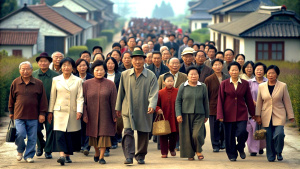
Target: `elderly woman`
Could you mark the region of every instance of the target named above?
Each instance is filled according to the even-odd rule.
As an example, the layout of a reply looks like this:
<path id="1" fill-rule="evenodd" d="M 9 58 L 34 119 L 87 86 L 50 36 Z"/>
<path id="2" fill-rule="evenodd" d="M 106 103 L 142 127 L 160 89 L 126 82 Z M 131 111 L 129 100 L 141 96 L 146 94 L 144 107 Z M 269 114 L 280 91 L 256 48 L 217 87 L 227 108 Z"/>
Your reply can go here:
<path id="1" fill-rule="evenodd" d="M 208 96 L 206 85 L 203 83 L 198 81 L 199 77 L 198 71 L 196 67 L 190 67 L 187 71 L 188 80 L 180 86 L 177 96 L 175 105 L 176 117 L 179 124 L 179 128 L 180 148 L 181 146 L 180 155 L 181 158 L 188 158 L 188 160 L 194 160 L 195 152 L 197 155 L 199 160 L 205 159 L 201 152 L 202 152 L 202 146 L 204 145 L 205 133 L 205 127 L 204 123 L 208 120 L 209 113 Z"/>
<path id="2" fill-rule="evenodd" d="M 254 75 L 254 71 L 253 66 L 254 68 L 254 63 L 251 61 L 247 61 L 243 66 L 242 70 L 243 74 L 240 74 L 240 78 L 245 80 L 249 80 L 254 78 L 255 77 Z"/>
<path id="3" fill-rule="evenodd" d="M 87 81 L 83 84 L 84 101 L 84 105 L 83 122 L 87 123 L 86 130 L 86 135 L 90 136 L 89 141 L 89 145 L 95 147 L 95 152 L 94 161 L 97 162 L 99 161 L 100 164 L 105 164 L 106 162 L 104 159 L 104 153 L 107 147 L 111 147 L 111 140 L 110 136 L 115 136 L 115 124 L 117 116 L 116 117 L 115 106 L 117 94 L 116 88 L 113 82 L 105 78 L 105 65 L 103 61 L 98 60 L 93 63 L 92 67 L 92 71 L 94 74 L 94 78 Z"/>
<path id="4" fill-rule="evenodd" d="M 247 125 L 248 137 L 247 143 L 249 152 L 250 152 L 250 156 L 255 156 L 258 154 L 256 153 L 263 154 L 263 150 L 266 146 L 266 141 L 264 140 L 255 140 L 253 136 L 253 135 L 255 132 L 257 124 L 255 121 L 255 119 L 249 118 Z M 259 84 L 260 84 L 267 81 L 267 77 L 266 79 L 264 76 L 266 69 L 266 65 L 260 62 L 259 62 L 254 65 L 254 70 L 255 77 L 252 79 L 248 80 L 250 86 L 251 94 L 253 99 L 254 105 L 256 105 L 258 89 Z"/>
<path id="5" fill-rule="evenodd" d="M 221 82 L 219 89 L 217 108 L 217 120 L 224 122 L 225 134 L 225 138 L 226 152 L 228 157 L 230 161 L 236 161 L 237 156 L 239 152 L 241 158 L 245 160 L 246 156 L 244 150 L 246 141 L 248 137 L 248 133 L 246 129 L 247 125 L 248 117 L 248 111 L 253 118 L 255 114 L 255 109 L 248 81 L 239 78 L 239 73 L 241 68 L 240 64 L 236 62 L 233 62 L 228 65 L 228 71 L 231 77 L 230 79 L 227 79 Z M 238 144 L 236 144 L 236 136 L 237 140 Z"/>
<path id="6" fill-rule="evenodd" d="M 245 63 L 245 55 L 241 54 L 237 54 L 235 57 L 235 61 L 239 63 L 241 67 L 242 69 Z M 240 71 L 240 77 L 243 73 L 243 71 Z M 249 80 L 248 78 L 247 80 Z"/>
<path id="7" fill-rule="evenodd" d="M 284 138 L 285 136 L 284 131 L 284 127 L 286 120 L 286 115 L 290 121 L 294 123 L 294 114 L 289 94 L 286 84 L 277 80 L 278 76 L 279 76 L 280 72 L 279 68 L 275 65 L 271 65 L 266 69 L 268 81 L 259 85 L 258 90 L 256 106 L 256 112 L 257 122 L 263 126 L 267 131 L 266 136 L 266 140 L 267 158 L 269 162 L 274 162 L 276 157 L 278 161 L 283 161 L 282 152 L 284 144 Z"/>
<path id="8" fill-rule="evenodd" d="M 48 112 L 53 113 L 54 131 L 54 135 L 53 152 L 60 152 L 60 158 L 56 161 L 62 165 L 66 163 L 73 163 L 68 155 L 73 155 L 73 152 L 80 150 L 81 146 L 81 123 L 80 119 L 82 115 L 83 109 L 83 98 L 82 83 L 82 79 L 73 75 L 72 71 L 75 67 L 75 63 L 73 59 L 68 57 L 61 60 L 60 65 L 63 74 L 59 76 L 53 78 L 51 91 L 50 98 L 49 108 Z"/>

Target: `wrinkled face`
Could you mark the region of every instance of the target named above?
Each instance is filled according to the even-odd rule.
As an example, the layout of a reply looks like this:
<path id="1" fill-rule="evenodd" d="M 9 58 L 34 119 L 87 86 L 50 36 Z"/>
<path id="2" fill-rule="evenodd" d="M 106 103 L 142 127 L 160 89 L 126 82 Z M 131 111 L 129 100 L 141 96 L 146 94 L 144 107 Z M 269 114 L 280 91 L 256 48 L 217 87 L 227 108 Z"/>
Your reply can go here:
<path id="1" fill-rule="evenodd" d="M 197 70 L 193 69 L 194 70 L 190 70 L 188 74 L 188 80 L 189 82 L 196 83 L 197 82 L 199 78 L 199 74 Z"/>
<path id="2" fill-rule="evenodd" d="M 53 64 L 57 66 L 59 66 L 60 62 L 63 58 L 62 54 L 60 53 L 56 53 L 53 57 Z"/>
<path id="3" fill-rule="evenodd" d="M 252 75 L 253 73 L 253 68 L 251 64 L 248 64 L 245 69 L 245 73 L 248 75 Z"/>
<path id="4" fill-rule="evenodd" d="M 173 78 L 174 77 L 167 77 L 164 82 L 165 86 L 168 88 L 172 88 L 174 86 L 174 82 L 175 82 Z"/>
<path id="5" fill-rule="evenodd" d="M 122 59 L 123 64 L 126 66 L 130 66 L 132 63 L 131 62 L 131 58 L 129 53 L 125 53 Z"/>
<path id="6" fill-rule="evenodd" d="M 214 59 L 215 57 L 215 50 L 213 49 L 209 49 L 208 52 L 208 56 L 210 59 Z"/>
<path id="7" fill-rule="evenodd" d="M 38 60 L 38 65 L 40 69 L 44 70 L 49 68 L 50 63 L 48 59 L 46 58 L 40 58 L 39 62 Z"/>
<path id="8" fill-rule="evenodd" d="M 118 63 L 120 62 L 121 58 L 121 57 L 118 52 L 114 51 L 111 55 L 111 57 L 115 58 Z"/>
<path id="9" fill-rule="evenodd" d="M 149 53 L 147 54 L 146 63 L 149 65 L 153 63 L 152 59 L 153 57 L 152 58 L 152 53 Z"/>
<path id="10" fill-rule="evenodd" d="M 149 52 L 149 46 L 148 45 L 144 45 L 142 48 L 144 53 L 145 53 L 145 54 Z"/>
<path id="11" fill-rule="evenodd" d="M 233 64 L 230 68 L 229 73 L 232 78 L 238 78 L 239 74 L 239 70 L 238 66 L 234 65 Z"/>
<path id="12" fill-rule="evenodd" d="M 97 53 L 102 53 L 101 49 L 100 48 L 96 48 L 93 52 L 93 55 Z"/>
<path id="13" fill-rule="evenodd" d="M 160 54 L 152 54 L 153 58 L 152 57 L 152 61 L 154 64 L 155 65 L 158 67 L 158 65 L 160 65 L 162 61 L 162 58 Z"/>
<path id="14" fill-rule="evenodd" d="M 143 69 L 145 61 L 146 60 L 142 57 L 140 56 L 136 56 L 132 58 L 132 63 L 133 67 L 137 70 L 139 70 Z"/>
<path id="15" fill-rule="evenodd" d="M 94 77 L 98 79 L 99 79 L 103 78 L 105 74 L 105 70 L 103 66 L 103 65 L 99 66 L 96 66 L 94 69 Z"/>
<path id="16" fill-rule="evenodd" d="M 259 78 L 264 76 L 264 67 L 261 65 L 257 66 L 256 65 L 255 72 L 255 76 Z"/>
<path id="17" fill-rule="evenodd" d="M 196 63 L 199 65 L 205 64 L 204 63 L 206 60 L 205 54 L 202 52 L 198 52 L 195 59 L 196 59 Z"/>
<path id="18" fill-rule="evenodd" d="M 33 69 L 32 71 L 32 69 L 29 64 L 25 64 L 21 65 L 21 66 L 19 70 L 19 74 L 20 72 L 21 77 L 26 78 L 27 78 L 31 77 Z"/>
<path id="19" fill-rule="evenodd" d="M 77 67 L 77 71 L 81 74 L 83 74 L 87 72 L 88 66 L 87 64 L 86 66 L 86 62 L 82 61 L 81 62 Z"/>
<path id="20" fill-rule="evenodd" d="M 267 72 L 267 77 L 269 81 L 275 81 L 276 80 L 278 76 L 275 70 L 273 69 L 269 69 Z"/>
<path id="21" fill-rule="evenodd" d="M 170 52 L 168 50 L 164 50 L 162 53 L 162 60 L 166 61 L 167 60 L 171 58 Z"/>
<path id="22" fill-rule="evenodd" d="M 185 56 L 184 54 L 182 58 L 184 62 L 186 65 L 191 65 L 192 61 L 194 60 L 193 55 L 194 54 L 185 54 Z"/>
<path id="23" fill-rule="evenodd" d="M 132 48 L 136 46 L 136 43 L 134 38 L 130 38 L 132 39 L 129 39 L 128 43 L 128 47 Z"/>
<path id="24" fill-rule="evenodd" d="M 239 55 L 236 60 L 236 62 L 238 62 L 241 66 L 242 67 L 244 65 L 245 61 L 243 57 L 244 56 Z"/>
<path id="25" fill-rule="evenodd" d="M 112 71 L 114 71 L 115 67 L 115 66 L 114 62 L 110 59 L 109 59 L 106 65 L 107 66 L 107 70 Z"/>
<path id="26" fill-rule="evenodd" d="M 90 63 L 91 57 L 88 53 L 84 53 L 81 55 L 81 59 L 83 59 L 87 61 L 89 63 Z"/>
<path id="27" fill-rule="evenodd" d="M 168 63 L 170 71 L 174 72 L 178 72 L 180 68 L 180 63 L 179 59 L 175 58 L 173 58 L 169 61 L 169 65 Z"/>
<path id="28" fill-rule="evenodd" d="M 226 55 L 224 57 L 225 61 L 229 63 L 232 62 L 234 57 L 232 51 L 228 50 L 229 51 L 226 51 L 224 55 Z"/>
<path id="29" fill-rule="evenodd" d="M 212 69 L 213 69 L 215 73 L 221 73 L 221 72 L 223 68 L 223 64 L 220 62 L 219 61 L 215 61 L 212 67 Z"/>
<path id="30" fill-rule="evenodd" d="M 68 61 L 67 61 L 63 63 L 61 69 L 63 73 L 64 74 L 68 74 L 72 73 L 73 69 L 72 64 Z"/>

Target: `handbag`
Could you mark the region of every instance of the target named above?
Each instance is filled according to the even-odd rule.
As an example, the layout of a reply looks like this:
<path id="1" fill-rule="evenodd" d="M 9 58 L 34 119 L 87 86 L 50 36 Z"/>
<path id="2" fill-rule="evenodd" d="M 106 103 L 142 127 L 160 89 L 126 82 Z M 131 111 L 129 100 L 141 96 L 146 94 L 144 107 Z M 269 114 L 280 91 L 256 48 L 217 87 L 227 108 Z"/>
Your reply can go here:
<path id="1" fill-rule="evenodd" d="M 153 135 L 166 135 L 171 133 L 171 131 L 170 124 L 168 120 L 165 120 L 164 115 L 162 114 L 157 114 L 154 122 L 153 123 Z M 161 116 L 164 118 L 162 119 L 158 119 L 159 116 Z"/>
<path id="2" fill-rule="evenodd" d="M 16 136 L 16 128 L 14 124 L 14 120 L 11 120 L 9 124 L 6 136 L 6 142 L 15 142 Z"/>
<path id="3" fill-rule="evenodd" d="M 262 129 L 261 125 L 256 124 L 256 128 L 254 134 L 254 139 L 257 140 L 264 140 L 266 137 L 266 130 L 264 129 Z"/>

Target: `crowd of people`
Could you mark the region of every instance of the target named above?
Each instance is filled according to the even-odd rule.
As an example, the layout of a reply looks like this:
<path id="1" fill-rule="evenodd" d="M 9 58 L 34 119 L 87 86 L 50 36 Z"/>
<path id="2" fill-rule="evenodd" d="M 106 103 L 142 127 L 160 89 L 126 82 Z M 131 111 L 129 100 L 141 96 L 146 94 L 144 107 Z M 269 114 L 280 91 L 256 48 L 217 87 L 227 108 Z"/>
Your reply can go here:
<path id="1" fill-rule="evenodd" d="M 145 157 L 148 151 L 148 144 L 151 139 L 157 143 L 157 147 L 161 152 L 162 158 L 167 158 L 169 151 L 171 156 L 176 156 L 176 152 L 180 151 L 180 157 L 194 160 L 195 154 L 198 160 L 204 160 L 203 146 L 206 135 L 205 123 L 209 121 L 212 151 L 216 153 L 225 148 L 229 161 L 236 161 L 239 155 L 241 159 L 246 159 L 245 146 L 247 142 L 250 155 L 263 154 L 266 147 L 267 160 L 271 162 L 284 160 L 282 154 L 284 143 L 284 125 L 287 117 L 290 121 L 294 122 L 294 114 L 286 83 L 277 80 L 281 70 L 275 65 L 267 66 L 261 62 L 246 61 L 246 56 L 242 54 L 236 54 L 231 48 L 221 51 L 217 50 L 213 41 L 209 41 L 199 44 L 168 21 L 155 19 L 147 19 L 133 18 L 129 23 L 129 28 L 122 30 L 122 37 L 119 42 L 113 43 L 111 52 L 104 54 L 101 46 L 95 46 L 92 51 L 82 51 L 76 61 L 60 52 L 55 52 L 50 56 L 45 52 L 41 53 L 36 59 L 39 69 L 34 71 L 31 63 L 27 61 L 19 64 L 20 76 L 12 82 L 9 97 L 9 104 L 10 118 L 15 120 L 16 129 L 17 161 L 24 160 L 32 164 L 34 155 L 41 156 L 45 152 L 45 159 L 52 159 L 52 152 L 60 152 L 57 162 L 61 164 L 72 163 L 70 156 L 75 152 L 81 152 L 87 156 L 91 146 L 95 149 L 94 161 L 103 164 L 107 163 L 104 158 L 109 156 L 110 149 L 117 149 L 121 142 L 125 159 L 124 164 L 132 164 L 134 159 L 140 164 L 145 164 Z M 152 129 L 154 118 L 161 115 L 170 122 L 171 134 L 158 136 L 152 136 Z M 266 140 L 255 140 L 253 136 L 259 125 L 266 129 Z M 135 146 L 134 130 L 137 130 L 137 153 Z M 42 133 L 44 127 L 46 131 L 46 142 Z M 26 145 L 24 141 L 25 137 L 29 138 Z"/>

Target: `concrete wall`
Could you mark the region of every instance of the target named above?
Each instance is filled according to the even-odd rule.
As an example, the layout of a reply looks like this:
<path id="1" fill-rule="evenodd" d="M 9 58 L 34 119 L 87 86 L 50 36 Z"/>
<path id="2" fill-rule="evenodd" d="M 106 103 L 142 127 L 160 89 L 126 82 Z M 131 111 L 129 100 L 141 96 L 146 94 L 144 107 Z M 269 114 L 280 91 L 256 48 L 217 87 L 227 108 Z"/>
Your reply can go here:
<path id="1" fill-rule="evenodd" d="M 190 24 L 191 31 L 193 31 L 199 29 L 203 28 L 202 27 L 202 23 L 207 23 L 208 25 L 212 24 L 212 21 L 210 20 L 191 20 L 191 26 Z M 195 24 L 197 24 L 197 28 L 195 26 Z"/>
<path id="2" fill-rule="evenodd" d="M 7 51 L 9 56 L 13 55 L 12 54 L 12 51 L 15 50 L 22 50 L 22 54 L 24 58 L 31 58 L 35 53 L 36 55 L 36 51 L 34 51 L 34 47 L 32 46 L 11 46 L 1 45 L 0 47 L 0 51 L 4 50 L 3 49 Z"/>

